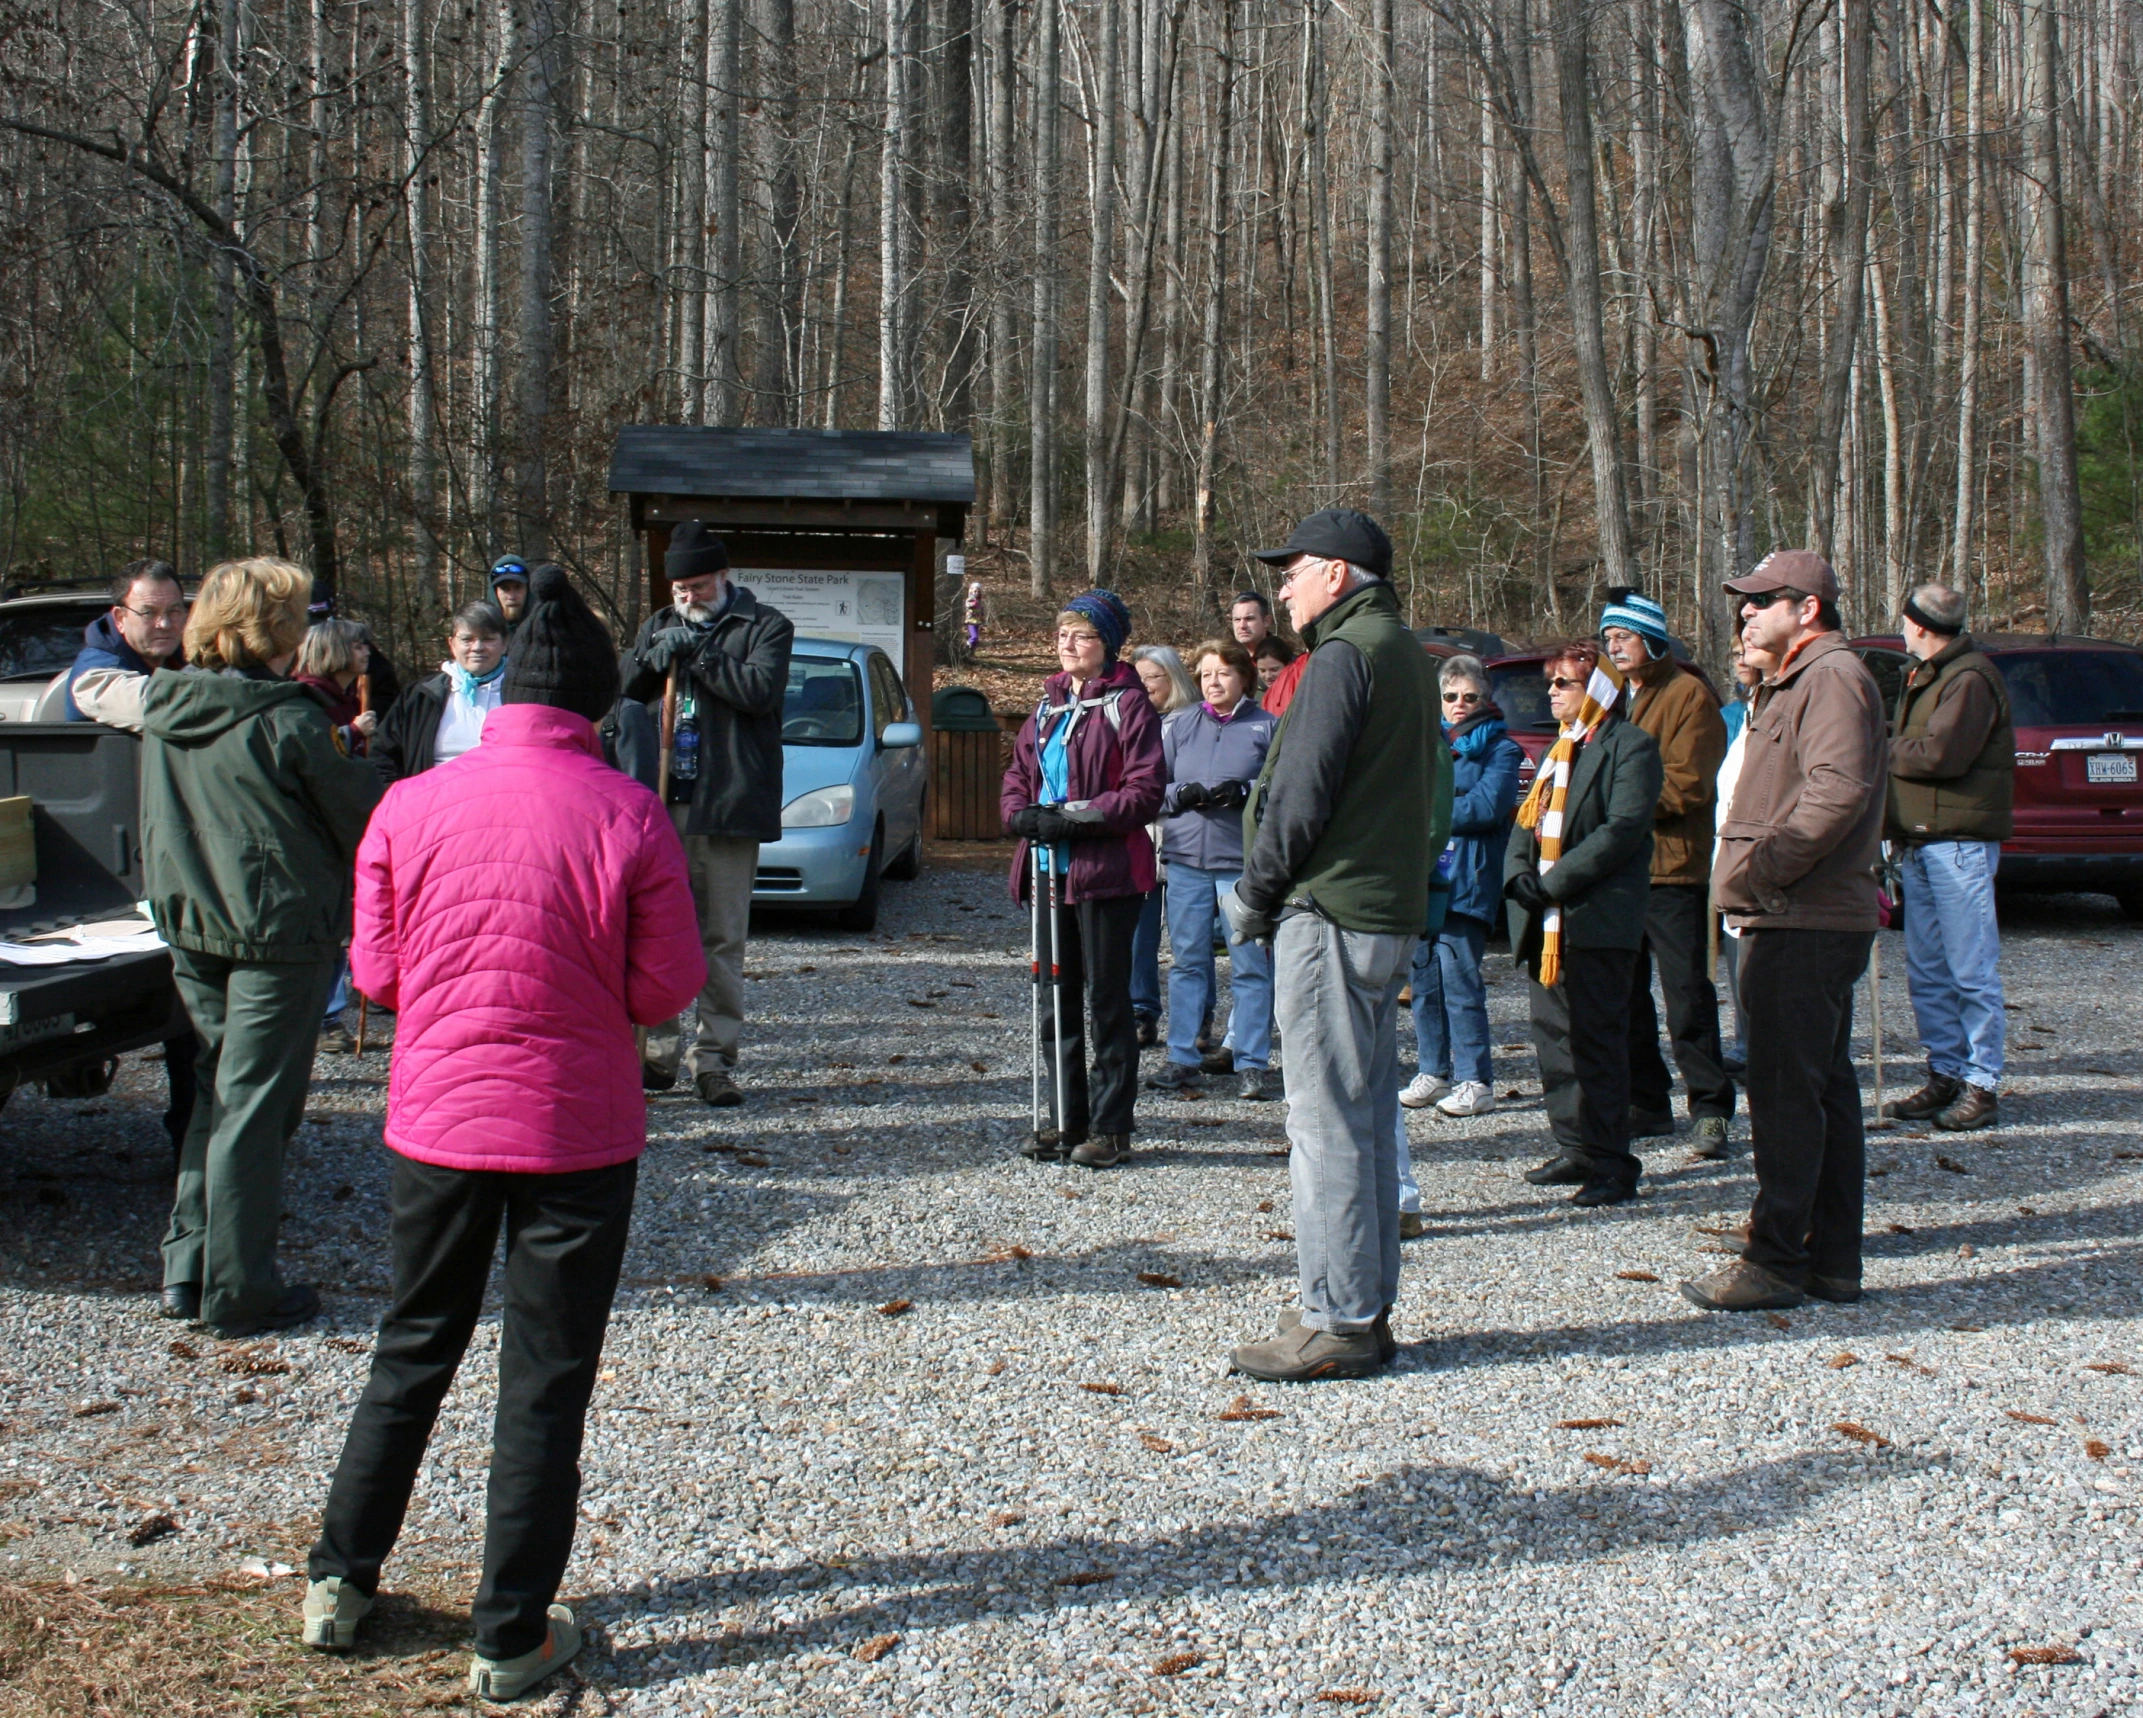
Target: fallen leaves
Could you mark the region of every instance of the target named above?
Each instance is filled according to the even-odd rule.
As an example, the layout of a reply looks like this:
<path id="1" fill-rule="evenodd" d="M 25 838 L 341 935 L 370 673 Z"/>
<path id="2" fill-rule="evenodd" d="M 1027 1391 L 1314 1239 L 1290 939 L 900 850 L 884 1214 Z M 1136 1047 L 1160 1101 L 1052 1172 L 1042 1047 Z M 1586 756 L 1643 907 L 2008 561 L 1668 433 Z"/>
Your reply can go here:
<path id="1" fill-rule="evenodd" d="M 1791 1321 L 1781 1314 L 1775 1311 L 1766 1313 L 1766 1320 L 1773 1328 L 1784 1331 L 1791 1328 Z"/>
<path id="2" fill-rule="evenodd" d="M 1259 1202 L 1255 1209 L 1258 1214 L 1271 1214 L 1275 1208 L 1274 1201 L 1267 1199 Z"/>
<path id="3" fill-rule="evenodd" d="M 880 1315 L 889 1318 L 903 1316 L 912 1310 L 913 1304 L 911 1299 L 899 1298 L 880 1305 L 877 1309 Z"/>
<path id="4" fill-rule="evenodd" d="M 322 1339 L 323 1345 L 340 1352 L 352 1354 L 370 1353 L 374 1345 L 370 1340 L 347 1336 L 329 1336 Z"/>
<path id="5" fill-rule="evenodd" d="M 1842 1370 L 1861 1363 L 1859 1357 L 1850 1351 L 1841 1351 L 1826 1362 L 1827 1369 Z"/>
<path id="6" fill-rule="evenodd" d="M 1158 1288 L 1179 1288 L 1183 1286 L 1180 1277 L 1173 1274 L 1154 1271 L 1138 1271 L 1135 1278 L 1143 1285 Z"/>
<path id="7" fill-rule="evenodd" d="M 984 1262 L 991 1263 L 1017 1262 L 1031 1259 L 1034 1255 L 1031 1249 L 1019 1244 L 1005 1244 L 994 1250 L 985 1258 Z"/>
<path id="8" fill-rule="evenodd" d="M 219 1369 L 229 1374 L 244 1377 L 277 1376 L 290 1374 L 293 1368 L 287 1360 L 249 1348 L 224 1354 L 217 1360 Z"/>
<path id="9" fill-rule="evenodd" d="M 2086 1363 L 2084 1369 L 2102 1374 L 2127 1376 L 2133 1374 L 2133 1368 L 2124 1361 Z"/>
<path id="10" fill-rule="evenodd" d="M 1657 1283 L 1661 1280 L 1656 1274 L 1641 1270 L 1624 1270 L 1616 1273 L 1616 1277 L 1620 1280 L 1643 1283 Z"/>
<path id="11" fill-rule="evenodd" d="M 1122 1396 L 1125 1392 L 1122 1386 L 1113 1382 L 1099 1381 L 1081 1382 L 1079 1387 L 1086 1392 L 1112 1397 Z"/>
<path id="12" fill-rule="evenodd" d="M 1284 1230 L 1274 1230 L 1265 1232 L 1264 1237 L 1267 1241 L 1282 1242 L 1292 1242 L 1295 1238 L 1293 1232 Z"/>
<path id="13" fill-rule="evenodd" d="M 73 1410 L 73 1417 L 86 1418 L 115 1414 L 121 1410 L 118 1401 L 102 1400 L 78 1404 Z"/>
<path id="14" fill-rule="evenodd" d="M 1115 1579 L 1115 1570 L 1092 1569 L 1073 1573 L 1057 1578 L 1053 1585 L 1076 1588 L 1102 1584 Z"/>
<path id="15" fill-rule="evenodd" d="M 1565 1419 L 1555 1423 L 1555 1429 L 1568 1430 L 1592 1430 L 1624 1427 L 1625 1422 L 1614 1418 L 1595 1417 Z"/>
<path id="16" fill-rule="evenodd" d="M 2104 1462 L 2112 1453 L 2109 1445 L 2101 1440 L 2093 1438 L 2085 1440 L 2084 1451 L 2088 1458 L 2095 1462 Z"/>
<path id="17" fill-rule="evenodd" d="M 1284 1416 L 1281 1410 L 1256 1405 L 1248 1395 L 1238 1395 L 1229 1407 L 1216 1416 L 1221 1422 L 1234 1423 L 1260 1421 Z"/>
<path id="18" fill-rule="evenodd" d="M 1832 1430 L 1856 1442 L 1879 1448 L 1890 1447 L 1890 1440 L 1864 1426 L 1852 1421 L 1833 1422 Z"/>
<path id="19" fill-rule="evenodd" d="M 128 1544 L 137 1549 L 144 1548 L 180 1531 L 178 1522 L 168 1513 L 155 1513 L 145 1517 L 128 1534 Z"/>
<path id="20" fill-rule="evenodd" d="M 2054 1418 L 2034 1413 L 2012 1409 L 2006 1409 L 2005 1416 L 2015 1421 L 2032 1425 L 2052 1427 L 2059 1423 Z"/>
<path id="21" fill-rule="evenodd" d="M 1885 1353 L 1884 1359 L 1927 1377 L 1936 1375 L 1936 1369 L 1922 1364 L 1910 1355 L 1895 1353 Z"/>
<path id="22" fill-rule="evenodd" d="M 2021 1666 L 2061 1665 L 2081 1662 L 2081 1656 L 2074 1647 L 2063 1645 L 2011 1648 L 2006 1655 L 2014 1663 Z"/>
<path id="23" fill-rule="evenodd" d="M 1935 1160 L 1936 1166 L 1945 1171 L 1960 1175 L 1968 1175 L 1972 1172 L 1967 1167 L 1944 1154 L 1937 1154 Z"/>
<path id="24" fill-rule="evenodd" d="M 1014 1510 L 998 1510 L 990 1513 L 986 1518 L 986 1523 L 989 1527 L 1002 1529 L 1023 1523 L 1027 1516 L 1022 1512 Z"/>
<path id="25" fill-rule="evenodd" d="M 1173 1677 L 1205 1663 L 1204 1655 L 1196 1652 L 1186 1651 L 1171 1654 L 1157 1661 L 1152 1668 L 1152 1674 L 1158 1677 Z"/>
<path id="26" fill-rule="evenodd" d="M 1145 1449 L 1158 1454 L 1173 1454 L 1176 1446 L 1170 1441 L 1155 1434 L 1141 1432 L 1138 1440 Z"/>
<path id="27" fill-rule="evenodd" d="M 169 1343 L 168 1352 L 175 1358 L 190 1361 L 200 1359 L 200 1353 L 192 1344 L 182 1339 L 176 1339 Z"/>
<path id="28" fill-rule="evenodd" d="M 969 1064 L 971 1071 L 977 1074 L 983 1074 L 987 1072 L 986 1064 L 980 1061 L 971 1061 Z"/>
<path id="29" fill-rule="evenodd" d="M 1910 1226 L 1897 1222 L 1891 1222 L 1885 1225 L 1886 1232 L 1893 1235 L 1910 1235 L 1916 1232 Z"/>
<path id="30" fill-rule="evenodd" d="M 900 1642 L 901 1637 L 898 1633 L 885 1633 L 873 1637 L 861 1643 L 854 1649 L 853 1658 L 867 1664 L 875 1664 L 888 1655 Z"/>
<path id="31" fill-rule="evenodd" d="M 723 1280 L 718 1274 L 706 1273 L 701 1276 L 700 1281 L 703 1288 L 709 1292 L 719 1292 L 723 1287 Z"/>
<path id="32" fill-rule="evenodd" d="M 1348 1688 L 1323 1690 L 1315 1696 L 1316 1702 L 1339 1705 L 1364 1706 L 1372 1704 L 1380 1698 L 1378 1692 L 1364 1688 Z"/>

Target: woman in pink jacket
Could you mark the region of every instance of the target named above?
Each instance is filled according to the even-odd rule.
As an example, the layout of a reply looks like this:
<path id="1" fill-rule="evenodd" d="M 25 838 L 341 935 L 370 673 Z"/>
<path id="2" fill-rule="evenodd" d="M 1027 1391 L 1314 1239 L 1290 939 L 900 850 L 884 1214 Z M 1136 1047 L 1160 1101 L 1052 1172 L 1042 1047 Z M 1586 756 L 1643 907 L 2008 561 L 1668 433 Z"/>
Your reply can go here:
<path id="1" fill-rule="evenodd" d="M 393 1295 L 310 1557 L 303 1637 L 309 1646 L 344 1651 L 373 1603 L 383 1562 L 397 1537 L 435 1417 L 478 1320 L 502 1225 L 506 1242 L 498 1395 L 471 1689 L 478 1698 L 515 1699 L 571 1659 L 581 1638 L 568 1607 L 553 1603 L 572 1545 L 585 1417 L 621 1267 L 646 1125 L 634 1027 L 671 1019 L 705 981 L 699 934 L 680 841 L 652 792 L 603 763 L 594 725 L 617 697 L 616 646 L 558 568 L 534 580 L 501 700 L 476 748 L 453 763 L 397 783 L 380 804 L 359 851 L 352 977 L 358 989 L 397 1011 L 385 1137 L 392 1151 Z"/>

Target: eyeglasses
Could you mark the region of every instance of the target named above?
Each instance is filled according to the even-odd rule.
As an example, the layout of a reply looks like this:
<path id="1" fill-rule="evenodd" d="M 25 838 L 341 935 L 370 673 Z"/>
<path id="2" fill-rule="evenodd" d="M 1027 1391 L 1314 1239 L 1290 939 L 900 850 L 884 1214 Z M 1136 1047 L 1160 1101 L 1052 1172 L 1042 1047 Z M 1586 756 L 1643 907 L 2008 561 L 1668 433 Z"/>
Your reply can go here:
<path id="1" fill-rule="evenodd" d="M 189 610 L 187 605 L 182 604 L 174 607 L 151 609 L 135 608 L 129 605 L 121 605 L 126 611 L 151 625 L 181 625 L 186 620 Z"/>
<path id="2" fill-rule="evenodd" d="M 1762 610 L 1782 600 L 1797 602 L 1804 600 L 1805 594 L 1790 588 L 1780 587 L 1765 592 L 1749 594 L 1742 597 L 1741 605 L 1744 610 Z"/>
<path id="3" fill-rule="evenodd" d="M 1441 700 L 1446 703 L 1480 703 L 1483 695 L 1476 691 L 1443 691 Z"/>
<path id="4" fill-rule="evenodd" d="M 1553 690 L 1582 689 L 1587 683 L 1584 679 L 1565 677 L 1550 677 L 1548 684 Z"/>

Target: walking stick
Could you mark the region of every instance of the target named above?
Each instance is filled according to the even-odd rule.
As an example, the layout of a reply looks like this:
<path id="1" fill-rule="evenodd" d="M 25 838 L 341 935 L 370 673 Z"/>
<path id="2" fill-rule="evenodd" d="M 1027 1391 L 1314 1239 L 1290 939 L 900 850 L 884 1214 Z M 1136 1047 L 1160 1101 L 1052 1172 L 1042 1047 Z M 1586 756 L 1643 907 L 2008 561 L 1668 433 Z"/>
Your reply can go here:
<path id="1" fill-rule="evenodd" d="M 1063 1031 L 1058 912 L 1059 881 L 1056 869 L 1056 856 L 1052 851 L 1050 858 L 1048 893 L 1049 955 L 1055 1083 L 1052 1111 L 1059 1141 L 1063 1140 L 1066 1129 L 1066 1076 Z"/>
<path id="2" fill-rule="evenodd" d="M 1043 892 L 1040 844 L 1030 841 L 1030 889 L 1031 1071 L 1031 1127 L 1037 1139 L 1042 1131 L 1042 1055 L 1041 1038 L 1042 930 Z"/>
<path id="3" fill-rule="evenodd" d="M 657 797 L 666 812 L 668 807 L 668 791 L 674 750 L 678 703 L 678 666 L 673 662 L 668 671 L 661 709 L 659 743 Z M 644 1069 L 647 1060 L 648 1028 L 635 1026 L 636 1046 Z"/>
<path id="4" fill-rule="evenodd" d="M 361 1057 L 366 1053 L 368 1022 L 369 998 L 360 991 L 359 996 L 359 1012 L 355 1044 L 355 1055 Z"/>
<path id="5" fill-rule="evenodd" d="M 1884 1114 L 1883 1025 L 1881 1003 L 1880 931 L 1872 945 L 1869 971 L 1872 1017 L 1872 1040 L 1876 1106 L 1876 1127 L 1886 1128 L 1892 1124 Z"/>

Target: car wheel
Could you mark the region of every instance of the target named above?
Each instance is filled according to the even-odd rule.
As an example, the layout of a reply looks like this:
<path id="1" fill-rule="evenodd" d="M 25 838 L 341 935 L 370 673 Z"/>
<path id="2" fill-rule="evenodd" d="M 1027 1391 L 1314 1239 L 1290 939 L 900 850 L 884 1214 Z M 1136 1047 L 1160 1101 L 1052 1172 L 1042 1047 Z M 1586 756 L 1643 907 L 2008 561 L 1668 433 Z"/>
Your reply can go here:
<path id="1" fill-rule="evenodd" d="M 2131 888 L 2115 892 L 2115 897 L 2123 913 L 2124 917 L 2131 921 L 2143 921 L 2143 888 Z"/>
<path id="2" fill-rule="evenodd" d="M 910 843 L 886 869 L 885 875 L 888 879 L 905 882 L 914 880 L 919 876 L 923 863 L 923 831 L 927 823 L 927 801 L 919 802 L 916 831 Z"/>
<path id="3" fill-rule="evenodd" d="M 837 925 L 841 930 L 866 933 L 875 930 L 880 904 L 884 831 L 881 823 L 875 827 L 861 891 L 855 902 L 837 910 L 835 917 Z"/>
<path id="4" fill-rule="evenodd" d="M 119 1065 L 117 1057 L 64 1069 L 46 1078 L 44 1083 L 48 1098 L 58 1100 L 79 1100 L 100 1097 L 108 1092 L 115 1078 Z"/>

